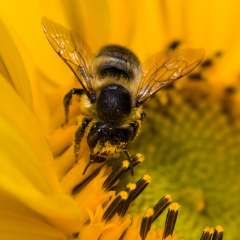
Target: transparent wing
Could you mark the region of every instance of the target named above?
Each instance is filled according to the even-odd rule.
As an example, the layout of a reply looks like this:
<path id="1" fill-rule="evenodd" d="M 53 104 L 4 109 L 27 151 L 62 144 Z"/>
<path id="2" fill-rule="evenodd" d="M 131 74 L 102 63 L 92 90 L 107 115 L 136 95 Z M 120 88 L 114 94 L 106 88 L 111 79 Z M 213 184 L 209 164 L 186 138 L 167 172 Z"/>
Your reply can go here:
<path id="1" fill-rule="evenodd" d="M 50 44 L 56 52 L 70 68 L 73 72 L 79 81 L 88 96 L 92 100 L 94 100 L 95 94 L 93 87 L 92 81 L 93 79 L 91 65 L 90 61 L 91 55 L 86 45 L 81 41 L 77 40 L 76 35 L 66 29 L 62 26 L 48 19 L 42 18 L 42 24 L 43 30 Z"/>
<path id="2" fill-rule="evenodd" d="M 200 49 L 180 49 L 173 52 L 158 53 L 151 58 L 143 66 L 143 76 L 139 82 L 137 87 L 136 98 L 136 105 L 140 105 L 157 92 L 162 88 L 172 83 L 178 79 L 186 75 L 195 69 L 201 62 L 203 58 L 204 54 L 204 50 Z"/>

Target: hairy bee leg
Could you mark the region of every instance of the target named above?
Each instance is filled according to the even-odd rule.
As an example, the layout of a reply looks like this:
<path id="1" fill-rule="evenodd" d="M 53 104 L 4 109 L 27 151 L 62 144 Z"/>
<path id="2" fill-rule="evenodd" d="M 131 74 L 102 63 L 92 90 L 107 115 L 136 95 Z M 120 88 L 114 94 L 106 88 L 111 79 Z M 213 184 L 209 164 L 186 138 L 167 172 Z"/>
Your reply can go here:
<path id="1" fill-rule="evenodd" d="M 84 90 L 79 88 L 74 88 L 72 89 L 65 95 L 63 100 L 65 115 L 65 124 L 68 123 L 69 108 L 71 103 L 72 98 L 74 95 L 83 96 L 81 95 L 85 94 Z"/>
<path id="2" fill-rule="evenodd" d="M 132 138 L 131 136 L 131 141 L 133 141 L 136 137 L 138 134 L 139 129 L 141 125 L 141 123 L 145 115 L 145 114 L 143 111 L 141 114 L 141 118 L 138 120 L 134 121 L 129 124 L 129 128 L 131 132 Z M 131 173 L 132 177 L 134 175 L 133 162 L 133 156 L 132 158 L 127 150 L 124 150 L 125 156 L 126 154 L 128 161 L 129 159 L 130 165 Z"/>
<path id="3" fill-rule="evenodd" d="M 106 161 L 106 158 L 96 156 L 90 155 L 90 159 L 88 163 L 84 169 L 82 174 L 84 175 L 89 167 L 90 167 L 91 164 L 96 163 L 100 163 Z"/>
<path id="4" fill-rule="evenodd" d="M 84 118 L 82 121 L 82 122 L 80 126 L 75 133 L 74 145 L 74 149 L 75 159 L 77 162 L 79 152 L 80 150 L 80 144 L 83 137 L 86 129 L 89 124 L 92 121 L 88 118 Z"/>

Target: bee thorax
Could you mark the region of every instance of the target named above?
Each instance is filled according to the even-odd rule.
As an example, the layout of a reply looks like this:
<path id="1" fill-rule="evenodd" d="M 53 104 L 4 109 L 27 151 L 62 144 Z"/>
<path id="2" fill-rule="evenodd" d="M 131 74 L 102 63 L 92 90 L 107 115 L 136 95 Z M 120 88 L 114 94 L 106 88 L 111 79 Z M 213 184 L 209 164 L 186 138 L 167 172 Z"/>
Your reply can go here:
<path id="1" fill-rule="evenodd" d="M 97 109 L 97 114 L 100 120 L 117 125 L 117 124 L 122 122 L 131 112 L 132 106 L 132 101 L 131 96 L 128 90 L 127 89 L 120 85 L 114 84 L 109 84 L 111 85 L 104 86 L 100 91 L 100 93 L 97 99 L 96 107 Z"/>

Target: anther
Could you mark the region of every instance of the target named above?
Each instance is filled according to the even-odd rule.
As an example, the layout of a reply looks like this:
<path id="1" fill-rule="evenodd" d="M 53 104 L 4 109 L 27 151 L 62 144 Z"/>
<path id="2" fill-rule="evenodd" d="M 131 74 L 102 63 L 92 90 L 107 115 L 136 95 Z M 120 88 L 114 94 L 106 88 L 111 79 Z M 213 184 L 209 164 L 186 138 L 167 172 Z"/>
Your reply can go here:
<path id="1" fill-rule="evenodd" d="M 173 233 L 176 222 L 177 217 L 178 213 L 178 208 L 179 210 L 180 206 L 178 203 L 172 203 L 169 208 L 166 219 L 165 224 L 163 236 L 163 239 L 166 239 L 167 237 L 172 235 Z"/>
<path id="2" fill-rule="evenodd" d="M 119 168 L 114 171 L 114 169 L 109 175 L 106 179 L 103 184 L 103 188 L 106 190 L 109 190 L 120 177 L 122 174 L 128 170 L 130 163 L 128 160 L 124 160 Z"/>
<path id="3" fill-rule="evenodd" d="M 165 195 L 167 196 L 162 197 L 154 207 L 153 210 L 154 208 L 154 212 L 153 221 L 154 221 L 162 214 L 165 209 L 169 206 L 172 201 L 172 199 L 170 195 Z"/>
<path id="4" fill-rule="evenodd" d="M 213 233 L 213 229 L 209 227 L 208 227 L 206 228 L 205 228 L 200 239 L 201 240 L 211 240 L 212 238 Z"/>
<path id="5" fill-rule="evenodd" d="M 130 169 L 130 161 L 126 160 L 123 160 L 121 166 L 117 169 L 112 171 L 111 173 L 106 179 L 103 184 L 103 188 L 106 190 L 110 190 L 114 184 L 122 175 L 122 174 Z M 131 163 L 133 167 L 137 166 L 140 163 L 144 161 L 144 156 L 141 154 L 139 153 L 132 157 L 132 161 Z"/>
<path id="6" fill-rule="evenodd" d="M 123 217 L 127 211 L 129 206 L 131 202 L 126 199 L 126 201 L 122 201 L 120 205 L 119 206 L 117 213 L 120 214 L 118 215 Z M 126 189 L 128 194 L 128 198 L 129 196 L 131 193 L 131 192 L 135 190 L 137 186 L 136 185 L 135 183 L 129 183 L 128 185 L 127 183 Z"/>
<path id="7" fill-rule="evenodd" d="M 174 50 L 178 48 L 180 46 L 181 42 L 179 40 L 175 40 L 171 42 L 168 47 L 169 50 Z"/>
<path id="8" fill-rule="evenodd" d="M 223 52 L 219 50 L 220 51 L 216 51 L 215 54 L 216 57 L 221 57 L 223 54 Z"/>
<path id="9" fill-rule="evenodd" d="M 150 182 L 151 178 L 149 175 L 144 175 L 136 184 L 132 184 L 132 183 L 127 185 L 128 195 L 128 197 L 126 201 L 124 203 L 123 201 L 120 208 L 119 206 L 118 213 L 120 216 L 124 216 L 128 209 L 130 205 L 142 192 Z"/>
<path id="10" fill-rule="evenodd" d="M 167 196 L 162 197 L 158 202 L 153 208 L 148 209 L 145 215 L 142 220 L 141 225 L 140 231 L 140 235 L 142 239 L 143 240 L 145 239 L 147 235 L 151 228 L 152 223 L 156 220 L 156 218 L 168 207 L 172 200 L 170 195 L 165 195 Z"/>
<path id="11" fill-rule="evenodd" d="M 208 58 L 202 62 L 201 67 L 204 68 L 208 68 L 212 66 L 213 64 L 213 60 L 209 58 Z"/>
<path id="12" fill-rule="evenodd" d="M 74 195 L 80 192 L 83 188 L 84 187 L 96 177 L 99 173 L 102 168 L 102 166 L 101 166 L 94 171 L 80 183 L 74 187 L 72 191 L 72 195 Z"/>
<path id="13" fill-rule="evenodd" d="M 134 156 L 133 155 L 133 160 L 132 160 L 135 167 L 138 163 L 142 163 L 144 160 L 144 155 L 140 153 L 138 153 Z"/>
<path id="14" fill-rule="evenodd" d="M 142 240 L 145 240 L 146 237 L 151 228 L 151 226 L 154 214 L 154 209 L 150 208 L 149 208 L 146 213 L 142 220 L 140 230 L 140 235 Z"/>
<path id="15" fill-rule="evenodd" d="M 131 202 L 135 200 L 140 193 L 145 189 L 150 182 L 151 181 L 151 177 L 148 175 L 144 175 L 136 184 L 136 189 L 134 191 L 133 190 L 129 196 L 129 200 L 131 200 Z"/>
<path id="16" fill-rule="evenodd" d="M 188 76 L 189 79 L 195 81 L 203 80 L 204 79 L 201 73 L 199 72 L 195 72 L 197 73 L 193 73 Z"/>
<path id="17" fill-rule="evenodd" d="M 127 185 L 127 190 L 130 192 L 136 189 L 136 184 L 134 183 L 130 183 L 128 184 Z"/>
<path id="18" fill-rule="evenodd" d="M 104 213 L 103 218 L 106 221 L 108 221 L 118 212 L 119 208 L 120 207 L 122 202 L 126 201 L 128 197 L 128 193 L 125 191 L 121 191 L 118 195 L 112 202 L 108 207 Z"/>
<path id="19" fill-rule="evenodd" d="M 217 226 L 214 231 L 213 235 L 212 240 L 222 240 L 223 238 L 223 234 L 224 230 L 222 226 Z"/>
<path id="20" fill-rule="evenodd" d="M 229 86 L 224 89 L 226 94 L 228 95 L 232 95 L 236 93 L 237 91 L 236 87 L 232 86 Z"/>

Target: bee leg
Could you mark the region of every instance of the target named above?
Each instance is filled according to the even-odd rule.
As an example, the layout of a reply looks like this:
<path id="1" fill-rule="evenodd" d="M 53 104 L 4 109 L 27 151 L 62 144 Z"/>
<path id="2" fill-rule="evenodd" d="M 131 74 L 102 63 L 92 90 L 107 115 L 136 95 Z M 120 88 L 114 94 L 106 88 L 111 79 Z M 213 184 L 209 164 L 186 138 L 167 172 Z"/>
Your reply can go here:
<path id="1" fill-rule="evenodd" d="M 84 118 L 82 121 L 81 125 L 79 127 L 75 133 L 74 145 L 74 149 L 75 159 L 77 162 L 79 152 L 80 150 L 80 144 L 83 137 L 86 129 L 88 125 L 91 121 L 89 118 Z"/>
<path id="2" fill-rule="evenodd" d="M 84 175 L 91 164 L 96 163 L 100 163 L 106 161 L 106 158 L 96 156 L 90 155 L 90 159 L 88 163 L 84 169 L 83 173 L 82 174 Z"/>
<path id="3" fill-rule="evenodd" d="M 70 106 L 73 95 L 76 95 L 81 96 L 85 93 L 83 89 L 78 88 L 74 88 L 72 89 L 65 95 L 63 100 L 65 115 L 65 124 L 68 123 L 69 108 Z"/>

